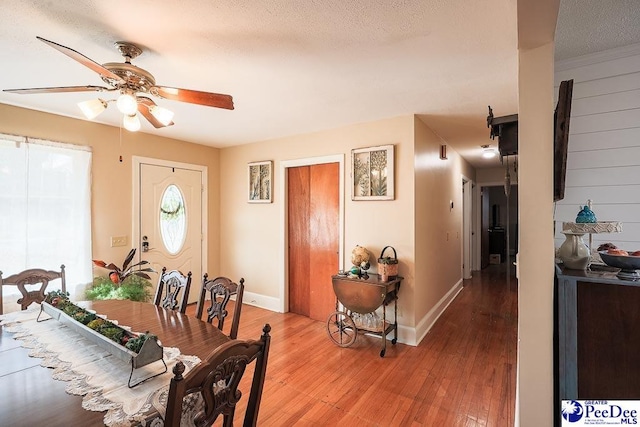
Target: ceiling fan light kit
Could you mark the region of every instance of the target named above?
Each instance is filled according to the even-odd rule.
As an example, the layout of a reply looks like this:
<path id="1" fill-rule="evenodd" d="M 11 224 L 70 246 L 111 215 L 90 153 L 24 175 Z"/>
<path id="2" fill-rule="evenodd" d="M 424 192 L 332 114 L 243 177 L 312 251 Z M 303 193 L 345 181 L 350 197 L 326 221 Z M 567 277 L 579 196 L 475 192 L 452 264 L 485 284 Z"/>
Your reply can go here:
<path id="1" fill-rule="evenodd" d="M 123 115 L 123 127 L 127 130 L 133 132 L 139 131 L 141 127 L 141 123 L 136 113 L 132 115 Z"/>
<path id="2" fill-rule="evenodd" d="M 107 102 L 102 99 L 98 98 L 78 103 L 80 109 L 87 119 L 92 120 L 104 111 L 107 107 Z"/>
<path id="3" fill-rule="evenodd" d="M 165 126 L 169 126 L 172 121 L 174 114 L 171 110 L 156 105 L 152 105 L 149 109 L 149 112 L 161 123 Z"/>
<path id="4" fill-rule="evenodd" d="M 108 102 L 115 101 L 118 109 L 123 115 L 122 124 L 128 131 L 138 131 L 141 126 L 138 111 L 155 129 L 173 125 L 173 112 L 166 108 L 156 105 L 152 99 L 143 95 L 147 94 L 164 99 L 231 110 L 234 110 L 233 98 L 228 95 L 156 85 L 155 79 L 151 73 L 141 68 L 131 64 L 131 60 L 142 54 L 142 49 L 131 43 L 119 41 L 114 44 L 124 58 L 125 62 L 110 62 L 101 65 L 75 50 L 38 36 L 37 39 L 66 55 L 100 75 L 107 87 L 90 85 L 82 86 L 52 87 L 16 89 L 4 89 L 5 93 L 30 94 L 76 92 L 113 92 L 118 91 L 121 95 L 115 100 L 95 99 L 78 103 L 79 107 L 87 119 L 93 119 L 105 110 Z"/>
<path id="5" fill-rule="evenodd" d="M 123 92 L 118 98 L 116 102 L 116 106 L 121 113 L 125 115 L 134 115 L 137 111 L 137 101 L 134 95 L 128 92 Z"/>

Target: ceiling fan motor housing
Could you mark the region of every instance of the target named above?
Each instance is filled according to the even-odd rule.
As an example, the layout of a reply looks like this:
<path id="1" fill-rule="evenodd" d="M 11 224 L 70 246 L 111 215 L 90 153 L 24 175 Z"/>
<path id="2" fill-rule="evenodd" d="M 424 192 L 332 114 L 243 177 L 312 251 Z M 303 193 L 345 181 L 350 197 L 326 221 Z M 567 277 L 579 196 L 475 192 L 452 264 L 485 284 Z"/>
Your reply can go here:
<path id="1" fill-rule="evenodd" d="M 145 70 L 129 63 L 121 63 L 114 62 L 102 64 L 104 65 L 102 66 L 123 79 L 125 83 L 116 82 L 106 77 L 102 77 L 103 81 L 119 89 L 128 89 L 135 92 L 143 92 L 148 93 L 151 87 L 155 86 L 155 79 L 152 74 Z"/>

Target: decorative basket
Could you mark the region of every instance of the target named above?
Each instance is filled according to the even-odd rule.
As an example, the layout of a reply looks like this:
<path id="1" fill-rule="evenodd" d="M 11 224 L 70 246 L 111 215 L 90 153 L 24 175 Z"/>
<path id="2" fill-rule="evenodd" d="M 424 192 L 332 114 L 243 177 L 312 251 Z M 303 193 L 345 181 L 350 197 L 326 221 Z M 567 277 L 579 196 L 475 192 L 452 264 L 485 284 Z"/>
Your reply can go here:
<path id="1" fill-rule="evenodd" d="M 391 279 L 395 279 L 398 275 L 398 261 L 396 251 L 393 247 L 387 246 L 383 248 L 380 256 L 377 261 L 378 263 L 378 274 L 387 276 Z M 387 249 L 391 249 L 393 252 L 393 258 L 386 256 L 385 258 L 384 254 Z"/>

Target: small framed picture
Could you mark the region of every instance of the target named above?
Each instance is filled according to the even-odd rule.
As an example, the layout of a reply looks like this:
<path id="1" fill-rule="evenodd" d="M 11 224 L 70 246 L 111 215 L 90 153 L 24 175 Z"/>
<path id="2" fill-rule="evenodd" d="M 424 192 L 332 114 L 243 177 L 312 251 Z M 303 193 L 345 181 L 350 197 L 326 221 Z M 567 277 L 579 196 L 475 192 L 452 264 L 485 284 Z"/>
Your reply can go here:
<path id="1" fill-rule="evenodd" d="M 272 203 L 272 161 L 261 161 L 261 162 L 248 163 L 248 203 Z"/>
<path id="2" fill-rule="evenodd" d="M 386 145 L 382 146 L 357 149 L 352 150 L 352 172 L 351 174 L 352 200 L 394 200 L 394 145 Z"/>

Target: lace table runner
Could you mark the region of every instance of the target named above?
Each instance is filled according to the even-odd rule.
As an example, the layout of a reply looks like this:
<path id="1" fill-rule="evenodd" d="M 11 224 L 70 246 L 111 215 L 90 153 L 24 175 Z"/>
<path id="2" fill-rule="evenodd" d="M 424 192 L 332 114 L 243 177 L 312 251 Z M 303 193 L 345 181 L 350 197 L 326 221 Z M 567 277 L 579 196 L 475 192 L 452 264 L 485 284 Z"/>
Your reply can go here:
<path id="1" fill-rule="evenodd" d="M 38 306 L 31 309 L 0 316 L 0 322 L 8 332 L 13 333 L 13 338 L 20 341 L 22 346 L 31 349 L 28 356 L 42 359 L 41 366 L 53 369 L 52 378 L 70 383 L 66 387 L 67 393 L 83 397 L 82 407 L 87 410 L 96 411 L 107 411 L 104 417 L 104 424 L 111 427 L 138 425 L 162 426 L 172 369 L 178 360 L 182 360 L 188 370 L 201 361 L 198 357 L 181 355 L 178 348 L 163 348 L 165 361 L 168 371 L 131 389 L 126 385 L 131 371 L 131 366 L 62 324 L 52 319 L 42 322 L 35 322 L 40 310 Z M 132 382 L 162 371 L 164 367 L 161 360 L 134 370 Z M 183 416 L 186 425 L 201 402 L 187 402 L 185 398 Z M 49 317 L 43 313 L 43 318 Z"/>

